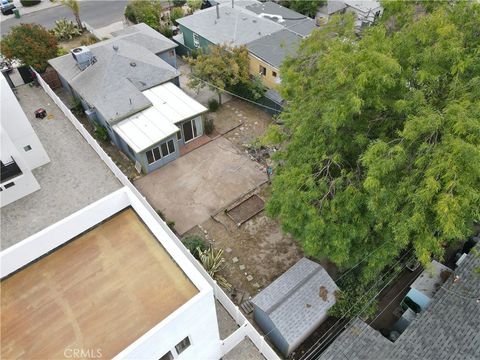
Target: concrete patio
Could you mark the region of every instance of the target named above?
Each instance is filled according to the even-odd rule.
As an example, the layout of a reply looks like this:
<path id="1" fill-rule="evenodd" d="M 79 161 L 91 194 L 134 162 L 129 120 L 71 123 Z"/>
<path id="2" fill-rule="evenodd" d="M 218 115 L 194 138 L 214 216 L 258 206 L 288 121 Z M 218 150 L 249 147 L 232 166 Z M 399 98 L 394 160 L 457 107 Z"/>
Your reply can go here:
<path id="1" fill-rule="evenodd" d="M 136 181 L 135 185 L 155 209 L 161 210 L 168 220 L 175 221 L 175 229 L 179 234 L 183 234 L 194 226 L 205 221 L 212 215 L 238 198 L 267 180 L 266 174 L 262 170 L 260 165 L 238 150 L 230 141 L 222 137 L 216 139 Z"/>

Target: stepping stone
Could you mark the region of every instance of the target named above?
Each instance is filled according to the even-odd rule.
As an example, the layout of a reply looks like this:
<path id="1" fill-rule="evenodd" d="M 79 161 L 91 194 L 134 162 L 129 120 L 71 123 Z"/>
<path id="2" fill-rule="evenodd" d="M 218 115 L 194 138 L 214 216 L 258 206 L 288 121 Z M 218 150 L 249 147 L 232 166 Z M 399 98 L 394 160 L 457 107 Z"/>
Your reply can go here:
<path id="1" fill-rule="evenodd" d="M 232 249 L 228 247 L 229 248 L 227 248 L 224 250 L 228 253 L 231 253 L 232 251 Z"/>
<path id="2" fill-rule="evenodd" d="M 247 277 L 247 281 L 249 281 L 249 282 L 253 280 L 253 276 L 252 275 L 248 275 Z"/>
<path id="3" fill-rule="evenodd" d="M 235 257 L 232 259 L 233 263 L 236 263 L 240 260 L 236 257 Z"/>
<path id="4" fill-rule="evenodd" d="M 243 264 L 239 266 L 239 269 L 243 271 L 244 269 L 245 271 L 245 264 L 244 266 Z"/>
<path id="5" fill-rule="evenodd" d="M 207 230 L 203 230 L 204 234 L 208 234 Z"/>
<path id="6" fill-rule="evenodd" d="M 253 286 L 254 287 L 256 288 L 260 288 L 260 285 L 258 283 L 254 283 Z"/>

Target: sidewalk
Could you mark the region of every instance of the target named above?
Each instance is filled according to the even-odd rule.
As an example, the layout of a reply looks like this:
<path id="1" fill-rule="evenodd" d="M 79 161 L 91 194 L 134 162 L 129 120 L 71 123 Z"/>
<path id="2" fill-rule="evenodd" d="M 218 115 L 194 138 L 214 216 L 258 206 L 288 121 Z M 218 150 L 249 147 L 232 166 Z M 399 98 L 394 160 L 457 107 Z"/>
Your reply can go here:
<path id="1" fill-rule="evenodd" d="M 13 0 L 13 2 L 18 10 L 19 10 L 21 16 L 24 15 L 35 12 L 54 7 L 58 6 L 62 5 L 58 2 L 52 2 L 49 0 L 43 0 L 38 4 L 33 6 L 25 7 L 20 3 L 20 0 Z M 13 14 L 9 15 L 4 15 L 0 13 L 0 23 L 3 21 L 14 17 L 14 15 Z"/>

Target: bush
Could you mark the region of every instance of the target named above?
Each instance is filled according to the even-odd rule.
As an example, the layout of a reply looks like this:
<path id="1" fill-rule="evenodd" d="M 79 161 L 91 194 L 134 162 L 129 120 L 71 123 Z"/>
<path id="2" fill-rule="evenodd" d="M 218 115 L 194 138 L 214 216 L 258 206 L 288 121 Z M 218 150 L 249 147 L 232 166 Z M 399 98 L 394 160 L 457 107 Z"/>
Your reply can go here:
<path id="1" fill-rule="evenodd" d="M 4 57 L 10 60 L 18 59 L 24 65 L 33 67 L 38 72 L 43 73 L 48 65 L 47 61 L 57 56 L 57 38 L 42 26 L 37 24 L 22 24 L 12 28 L 7 35 L 3 37 L 0 43 L 1 52 Z"/>
<path id="2" fill-rule="evenodd" d="M 94 35 L 92 34 L 87 37 L 81 40 L 81 44 L 82 46 L 86 46 L 94 44 L 100 41 L 99 40 L 95 35 Z"/>
<path id="3" fill-rule="evenodd" d="M 62 47 L 58 47 L 56 56 L 62 56 L 68 54 L 69 52 L 66 48 Z"/>
<path id="4" fill-rule="evenodd" d="M 101 126 L 97 126 L 95 130 L 95 137 L 99 140 L 103 141 L 107 141 L 109 139 L 109 135 L 108 132 L 105 127 Z"/>
<path id="5" fill-rule="evenodd" d="M 204 251 L 208 249 L 208 248 L 201 236 L 195 235 L 189 235 L 182 239 L 182 242 L 184 245 L 190 252 L 195 258 L 199 259 L 199 251 Z"/>
<path id="6" fill-rule="evenodd" d="M 70 40 L 81 35 L 82 31 L 78 27 L 78 26 L 71 21 L 66 19 L 63 19 L 55 21 L 55 26 L 52 31 L 56 38 L 60 41 Z"/>
<path id="7" fill-rule="evenodd" d="M 173 31 L 169 25 L 164 25 L 160 27 L 159 27 L 158 31 L 163 35 L 168 38 L 174 37 L 173 36 Z"/>
<path id="8" fill-rule="evenodd" d="M 209 135 L 213 133 L 215 127 L 214 124 L 213 119 L 209 119 L 207 118 L 204 123 L 204 131 L 206 135 Z"/>
<path id="9" fill-rule="evenodd" d="M 20 0 L 20 3 L 25 7 L 33 6 L 38 4 L 41 3 L 41 0 Z"/>
<path id="10" fill-rule="evenodd" d="M 184 15 L 183 9 L 179 7 L 177 7 L 170 10 L 170 19 L 174 25 L 178 25 L 179 24 L 175 21 L 178 19 L 182 18 Z"/>
<path id="11" fill-rule="evenodd" d="M 185 0 L 173 0 L 173 5 L 176 7 L 181 7 L 187 3 L 187 1 Z"/>
<path id="12" fill-rule="evenodd" d="M 215 98 L 214 100 L 213 98 L 208 101 L 208 107 L 211 112 L 214 112 L 218 110 L 219 108 L 219 103 Z"/>
<path id="13" fill-rule="evenodd" d="M 157 0 L 131 0 L 126 6 L 124 14 L 126 18 L 130 21 L 134 23 L 144 23 L 156 30 L 160 30 L 160 17 L 162 9 L 161 1 Z"/>
<path id="14" fill-rule="evenodd" d="M 78 116 L 83 114 L 84 112 L 83 106 L 81 102 L 78 98 L 74 97 L 71 97 L 70 100 L 70 109 L 74 115 Z"/>

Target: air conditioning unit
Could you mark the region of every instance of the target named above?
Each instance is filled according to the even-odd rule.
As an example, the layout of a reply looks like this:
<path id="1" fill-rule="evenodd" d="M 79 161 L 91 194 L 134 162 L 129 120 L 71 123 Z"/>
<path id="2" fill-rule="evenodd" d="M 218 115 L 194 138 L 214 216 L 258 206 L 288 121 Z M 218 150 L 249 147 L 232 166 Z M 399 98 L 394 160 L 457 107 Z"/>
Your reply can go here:
<path id="1" fill-rule="evenodd" d="M 82 46 L 75 48 L 70 51 L 77 64 L 77 66 L 81 69 L 79 70 L 83 70 L 87 67 L 92 63 L 93 58 L 92 54 L 90 50 L 87 46 Z"/>

